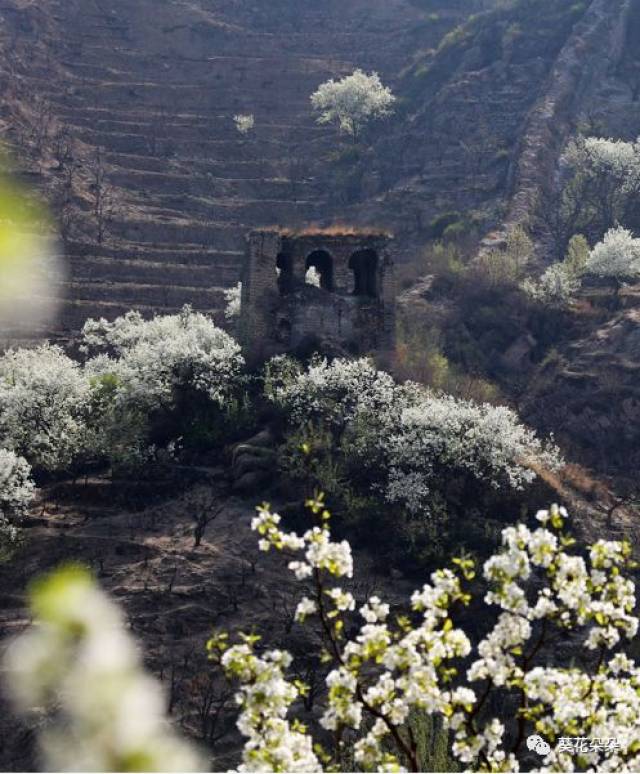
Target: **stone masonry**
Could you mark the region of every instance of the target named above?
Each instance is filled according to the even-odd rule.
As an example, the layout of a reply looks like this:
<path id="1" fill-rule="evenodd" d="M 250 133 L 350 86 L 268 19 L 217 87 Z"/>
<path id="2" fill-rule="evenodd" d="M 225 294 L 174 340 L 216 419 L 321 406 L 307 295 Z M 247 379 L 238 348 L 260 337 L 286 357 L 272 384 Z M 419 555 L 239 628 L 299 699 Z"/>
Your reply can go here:
<path id="1" fill-rule="evenodd" d="M 294 233 L 271 229 L 252 231 L 248 236 L 242 290 L 240 337 L 249 360 L 254 361 L 291 351 L 305 352 L 315 349 L 333 353 L 365 354 L 369 352 L 390 352 L 394 345 L 395 315 L 395 290 L 392 261 L 389 248 L 390 236 L 380 232 L 317 230 Z M 307 272 L 313 266 L 320 278 L 320 287 L 306 282 Z"/>

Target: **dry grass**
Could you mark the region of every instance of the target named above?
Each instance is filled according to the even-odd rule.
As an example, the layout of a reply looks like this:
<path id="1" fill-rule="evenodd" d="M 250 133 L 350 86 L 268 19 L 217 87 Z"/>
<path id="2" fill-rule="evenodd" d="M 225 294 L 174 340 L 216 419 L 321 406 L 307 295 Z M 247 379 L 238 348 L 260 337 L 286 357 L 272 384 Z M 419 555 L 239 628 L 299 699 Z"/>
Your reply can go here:
<path id="1" fill-rule="evenodd" d="M 299 229 L 292 229 L 279 226 L 270 226 L 259 229 L 259 231 L 278 234 L 288 238 L 315 236 L 344 237 L 356 236 L 363 237 L 376 237 L 393 238 L 394 235 L 389 231 L 382 229 L 362 227 L 340 223 L 336 223 L 329 226 L 323 226 L 311 224 Z"/>

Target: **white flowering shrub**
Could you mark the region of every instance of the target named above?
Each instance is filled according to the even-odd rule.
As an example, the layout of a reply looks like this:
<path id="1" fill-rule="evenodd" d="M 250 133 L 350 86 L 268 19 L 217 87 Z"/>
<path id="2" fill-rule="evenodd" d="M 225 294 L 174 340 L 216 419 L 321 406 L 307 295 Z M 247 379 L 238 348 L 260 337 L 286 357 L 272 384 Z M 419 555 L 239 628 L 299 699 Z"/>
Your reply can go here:
<path id="1" fill-rule="evenodd" d="M 25 460 L 9 450 L 0 448 L 0 556 L 5 555 L 20 541 L 19 523 L 33 500 L 35 487 L 31 477 L 31 468 Z"/>
<path id="2" fill-rule="evenodd" d="M 268 365 L 265 385 L 267 397 L 284 409 L 291 423 L 300 427 L 310 423 L 330 430 L 337 439 L 337 453 L 359 472 L 370 470 L 373 489 L 379 491 L 386 501 L 398 504 L 411 513 L 429 514 L 431 498 L 446 478 L 458 472 L 469 474 L 495 488 L 504 486 L 518 490 L 535 478 L 533 467 L 540 465 L 555 469 L 562 463 L 553 445 L 542 443 L 533 432 L 520 423 L 516 414 L 508 408 L 477 404 L 434 393 L 416 384 L 397 385 L 390 375 L 375 369 L 367 359 L 326 361 L 317 358 L 304 370 L 289 358 L 276 358 Z"/>
<path id="3" fill-rule="evenodd" d="M 608 231 L 605 235 L 603 240 L 594 247 L 589 256 L 586 266 L 586 272 L 597 276 L 614 278 L 619 281 L 640 276 L 640 239 L 635 238 L 629 230 L 619 226 Z"/>
<path id="4" fill-rule="evenodd" d="M 582 285 L 580 277 L 573 273 L 563 261 L 552 265 L 545 271 L 537 281 L 527 278 L 522 284 L 522 289 L 528 296 L 539 303 L 562 306 L 571 301 Z"/>
<path id="5" fill-rule="evenodd" d="M 310 687 L 291 676 L 292 655 L 283 650 L 257 650 L 258 635 L 245 636 L 235 645 L 226 633 L 216 633 L 208 644 L 209 655 L 239 687 L 235 697 L 240 709 L 238 728 L 246 739 L 240 771 L 305 771 L 340 770 L 344 752 L 352 746 L 355 764 L 362 771 L 421 771 L 417 742 L 409 721 L 413 712 L 438 717 L 450 736 L 452 754 L 471 771 L 635 771 L 640 765 L 640 669 L 619 647 L 637 635 L 635 586 L 625 575 L 634 566 L 629 543 L 600 540 L 591 547 L 587 556 L 569 551 L 574 542 L 565 530 L 566 512 L 556 507 L 537 513 L 538 527 L 532 530 L 521 524 L 502 531 L 502 549 L 483 564 L 482 575 L 489 589 L 484 595 L 482 616 L 490 625 L 486 635 L 476 642 L 458 623 L 461 612 L 473 602 L 470 587 L 477 571 L 471 558 L 454 559 L 452 569 L 438 570 L 411 598 L 411 613 L 391 616 L 391 606 L 374 595 L 358 608 L 355 597 L 343 587 L 354 574 L 350 544 L 333 540 L 322 495 L 307 503 L 318 523 L 302 535 L 282 530 L 280 516 L 263 505 L 252 523 L 262 551 L 279 551 L 288 558 L 288 568 L 304 588 L 295 615 L 298 624 L 315 627 L 323 642 L 326 674 L 324 708 L 317 728 L 295 718 L 295 707 Z M 575 748 L 569 743 L 576 738 L 610 740 L 614 743 Z M 571 649 L 562 657 L 557 646 L 571 634 Z"/>
<path id="6" fill-rule="evenodd" d="M 226 303 L 225 314 L 225 318 L 228 320 L 235 320 L 240 316 L 241 306 L 242 282 L 238 282 L 235 286 L 225 291 L 224 295 Z"/>
<path id="7" fill-rule="evenodd" d="M 363 128 L 371 121 L 392 115 L 395 98 L 390 89 L 383 85 L 378 74 L 374 72 L 369 75 L 357 68 L 354 73 L 338 81 L 332 79 L 320 85 L 310 98 L 313 108 L 318 114 L 317 122 L 321 124 L 337 124 L 339 131 L 350 136 L 357 142 Z"/>
<path id="8" fill-rule="evenodd" d="M 241 374 L 244 363 L 239 346 L 233 338 L 219 328 L 205 315 L 186 307 L 177 315 L 157 316 L 150 320 L 144 320 L 138 312 L 130 312 L 110 323 L 103 319 L 86 321 L 82 333 L 86 352 L 104 351 L 87 364 L 87 369 L 95 378 L 110 373 L 116 377 L 115 400 L 148 411 L 172 406 L 177 388 L 189 387 L 205 395 L 222 408 L 231 399 L 241 380 Z"/>
<path id="9" fill-rule="evenodd" d="M 268 398 L 286 411 L 290 420 L 300 425 L 310 420 L 320 421 L 336 428 L 342 428 L 356 417 L 357 413 L 364 408 L 374 412 L 383 411 L 393 405 L 397 387 L 391 375 L 376 369 L 368 359 L 339 359 L 330 364 L 325 358 L 314 358 L 306 369 L 296 360 L 287 356 L 276 356 L 266 366 L 265 392 Z"/>
<path id="10" fill-rule="evenodd" d="M 24 456 L 34 468 L 50 471 L 67 470 L 85 451 L 87 443 L 86 424 L 90 399 L 90 384 L 80 366 L 64 354 L 59 347 L 47 344 L 36 348 L 11 350 L 0 357 L 0 445 Z"/>
<path id="11" fill-rule="evenodd" d="M 155 317 L 145 321 L 138 312 L 130 312 L 110 323 L 105 320 L 88 320 L 83 329 L 83 349 L 90 357 L 85 364 L 85 371 L 92 384 L 93 445 L 96 456 L 106 456 L 115 467 L 141 467 L 172 455 L 171 446 L 181 436 L 187 443 L 210 443 L 237 414 L 244 401 L 244 363 L 240 347 L 232 337 L 213 323 L 207 316 L 185 307 L 179 314 Z"/>
<path id="12" fill-rule="evenodd" d="M 174 733 L 165 715 L 165 698 L 159 684 L 144 672 L 138 649 L 126 631 L 122 613 L 96 586 L 87 570 L 70 565 L 35 583 L 30 594 L 30 609 L 37 623 L 15 639 L 6 652 L 3 665 L 8 690 L 21 713 L 44 707 L 54 710 L 54 721 L 40 728 L 38 740 L 46 771 L 186 772 L 207 770 L 206 763 L 193 747 Z"/>
<path id="13" fill-rule="evenodd" d="M 563 261 L 552 264 L 541 276 L 537 281 L 530 278 L 526 279 L 521 285 L 522 290 L 533 300 L 545 305 L 563 307 L 571 301 L 582 286 L 582 276 L 585 272 L 590 253 L 589 243 L 582 235 L 577 234 L 572 237 L 569 243 L 566 256 Z"/>
<path id="14" fill-rule="evenodd" d="M 242 135 L 245 136 L 251 133 L 255 126 L 255 119 L 253 114 L 236 114 L 233 118 L 237 131 Z"/>
<path id="15" fill-rule="evenodd" d="M 448 396 L 435 396 L 425 392 L 416 403 L 403 409 L 397 422 L 381 430 L 377 443 L 384 453 L 388 470 L 386 493 L 387 501 L 400 503 L 411 513 L 428 512 L 432 482 L 438 482 L 445 469 L 450 475 L 457 471 L 465 471 L 496 489 L 504 486 L 517 490 L 536 479 L 535 466 L 539 464 L 556 470 L 561 463 L 557 450 L 552 446 L 543 444 L 532 431 L 520 423 L 516 414 L 509 408 L 487 404 L 480 405 Z"/>

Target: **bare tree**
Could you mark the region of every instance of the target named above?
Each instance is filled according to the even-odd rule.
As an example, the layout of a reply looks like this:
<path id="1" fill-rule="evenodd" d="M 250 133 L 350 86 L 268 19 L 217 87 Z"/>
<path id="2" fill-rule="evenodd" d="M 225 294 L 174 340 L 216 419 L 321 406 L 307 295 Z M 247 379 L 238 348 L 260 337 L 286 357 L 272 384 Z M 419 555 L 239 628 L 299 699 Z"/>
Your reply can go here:
<path id="1" fill-rule="evenodd" d="M 96 227 L 97 242 L 101 245 L 117 212 L 117 205 L 114 188 L 109 182 L 101 148 L 97 147 L 90 164 L 92 203 L 92 212 Z"/>
<path id="2" fill-rule="evenodd" d="M 225 736 L 227 731 L 226 726 L 223 722 L 225 713 L 231 702 L 235 691 L 226 682 L 219 686 L 219 681 L 212 672 L 200 672 L 189 683 L 187 694 L 190 702 L 194 709 L 199 722 L 201 737 L 211 745 Z"/>
<path id="3" fill-rule="evenodd" d="M 31 139 L 38 154 L 42 154 L 53 126 L 53 113 L 51 103 L 44 96 L 36 94 L 32 101 Z"/>
<path id="4" fill-rule="evenodd" d="M 219 494 L 212 488 L 205 485 L 196 487 L 189 492 L 185 498 L 185 504 L 195 523 L 194 530 L 194 548 L 199 547 L 207 527 L 211 523 L 223 512 L 227 502 L 219 503 Z"/>

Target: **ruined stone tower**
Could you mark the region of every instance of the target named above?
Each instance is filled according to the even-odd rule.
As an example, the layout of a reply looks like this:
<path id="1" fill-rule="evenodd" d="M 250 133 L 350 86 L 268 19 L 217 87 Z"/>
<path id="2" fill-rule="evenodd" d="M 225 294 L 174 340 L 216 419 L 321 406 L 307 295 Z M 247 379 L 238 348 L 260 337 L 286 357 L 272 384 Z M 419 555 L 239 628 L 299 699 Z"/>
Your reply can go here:
<path id="1" fill-rule="evenodd" d="M 362 354 L 374 351 L 390 351 L 394 344 L 395 310 L 395 292 L 392 262 L 389 251 L 390 236 L 386 233 L 349 230 L 309 230 L 297 233 L 270 229 L 253 231 L 248 236 L 243 279 L 240 324 L 240 336 L 248 358 L 255 360 L 291 351 L 316 347 L 335 352 Z M 307 273 L 312 266 L 319 277 L 319 287 L 306 281 Z"/>

